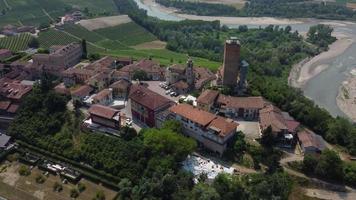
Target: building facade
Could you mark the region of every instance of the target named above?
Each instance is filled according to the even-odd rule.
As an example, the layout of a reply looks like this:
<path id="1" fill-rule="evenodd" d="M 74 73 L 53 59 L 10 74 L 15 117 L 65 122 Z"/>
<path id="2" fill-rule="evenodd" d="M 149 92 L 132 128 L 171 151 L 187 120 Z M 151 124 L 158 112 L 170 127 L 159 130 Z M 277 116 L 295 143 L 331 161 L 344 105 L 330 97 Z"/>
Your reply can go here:
<path id="1" fill-rule="evenodd" d="M 133 85 L 130 90 L 129 98 L 131 102 L 131 110 L 133 119 L 149 127 L 156 127 L 156 116 L 161 112 L 166 110 L 175 103 L 165 97 L 158 94 L 141 85 Z"/>
<path id="2" fill-rule="evenodd" d="M 179 104 L 170 108 L 169 110 L 171 113 L 173 119 L 178 121 L 182 124 L 183 132 L 188 136 L 193 138 L 202 146 L 206 148 L 215 153 L 222 155 L 232 140 L 237 128 L 238 124 L 229 119 L 223 117 L 217 116 L 208 112 L 204 111 L 187 104 Z"/>
<path id="3" fill-rule="evenodd" d="M 114 129 L 119 129 L 120 127 L 120 111 L 106 106 L 95 104 L 90 107 L 89 112 L 92 122 L 100 125 Z"/>

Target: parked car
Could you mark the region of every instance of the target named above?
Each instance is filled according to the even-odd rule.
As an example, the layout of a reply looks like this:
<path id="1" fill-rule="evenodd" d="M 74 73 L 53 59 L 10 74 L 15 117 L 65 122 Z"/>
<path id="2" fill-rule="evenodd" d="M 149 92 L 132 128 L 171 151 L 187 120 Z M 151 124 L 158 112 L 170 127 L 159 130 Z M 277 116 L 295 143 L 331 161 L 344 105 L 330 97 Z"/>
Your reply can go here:
<path id="1" fill-rule="evenodd" d="M 132 126 L 132 120 L 129 118 L 127 118 L 126 121 L 126 125 L 128 126 Z"/>
<path id="2" fill-rule="evenodd" d="M 167 95 L 168 95 L 173 91 L 169 90 L 168 90 L 164 93 Z"/>

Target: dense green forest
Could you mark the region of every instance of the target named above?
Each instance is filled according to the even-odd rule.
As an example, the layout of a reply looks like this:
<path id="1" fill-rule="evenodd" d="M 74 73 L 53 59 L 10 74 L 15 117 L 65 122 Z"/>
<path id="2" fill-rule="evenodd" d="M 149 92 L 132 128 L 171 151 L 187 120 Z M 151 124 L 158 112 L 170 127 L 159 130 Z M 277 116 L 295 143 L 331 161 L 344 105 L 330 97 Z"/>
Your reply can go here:
<path id="1" fill-rule="evenodd" d="M 309 18 L 332 19 L 342 20 L 343 19 L 356 20 L 356 12 L 351 9 L 346 7 L 344 3 L 328 2 L 323 2 L 308 0 L 249 0 L 241 10 L 229 5 L 214 4 L 199 2 L 195 2 L 180 0 L 156 0 L 156 2 L 168 7 L 174 7 L 180 9 L 181 12 L 198 15 L 217 16 L 229 16 L 252 17 L 263 17 L 267 16 L 272 17 L 301 18 Z"/>
<path id="2" fill-rule="evenodd" d="M 300 122 L 325 138 L 328 142 L 342 146 L 351 154 L 356 155 L 356 127 L 346 119 L 342 118 L 333 118 L 326 110 L 319 107 L 311 100 L 303 96 L 302 92 L 296 89 L 289 87 L 287 83 L 287 78 L 293 64 L 307 57 L 313 56 L 326 49 L 325 45 L 335 40 L 330 34 L 330 28 L 323 26 L 319 26 L 311 29 L 309 33 L 319 33 L 308 39 L 312 44 L 305 42 L 297 32 L 291 32 L 291 28 L 287 26 L 283 29 L 277 26 L 268 26 L 263 29 L 249 29 L 245 26 L 241 26 L 235 30 L 231 30 L 224 26 L 220 27 L 219 21 L 210 22 L 185 20 L 180 22 L 161 21 L 156 18 L 148 17 L 144 10 L 140 10 L 134 2 L 130 0 L 115 0 L 116 5 L 118 6 L 119 12 L 127 14 L 137 23 L 141 25 L 154 34 L 162 40 L 167 42 L 167 47 L 172 50 L 210 59 L 218 61 L 222 61 L 223 45 L 223 41 L 230 36 L 236 36 L 241 40 L 242 48 L 241 56 L 249 62 L 251 67 L 249 73 L 248 80 L 250 84 L 249 94 L 254 95 L 261 95 L 282 109 L 288 112 Z"/>

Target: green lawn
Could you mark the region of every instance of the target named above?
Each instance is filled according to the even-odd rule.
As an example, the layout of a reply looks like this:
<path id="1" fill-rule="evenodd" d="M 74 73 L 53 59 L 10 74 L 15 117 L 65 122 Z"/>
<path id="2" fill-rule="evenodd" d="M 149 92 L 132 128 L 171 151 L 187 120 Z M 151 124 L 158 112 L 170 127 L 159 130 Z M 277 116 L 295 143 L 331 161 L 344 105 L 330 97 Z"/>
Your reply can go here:
<path id="1" fill-rule="evenodd" d="M 18 51 L 24 50 L 28 48 L 28 45 L 32 37 L 31 34 L 25 33 L 14 36 L 2 38 L 0 38 L 0 48 L 4 48 L 9 49 L 15 52 Z"/>
<path id="2" fill-rule="evenodd" d="M 112 40 L 116 40 L 128 46 L 132 46 L 146 42 L 157 40 L 157 38 L 152 34 L 142 27 L 133 22 L 123 24 L 116 26 L 108 28 L 100 29 L 94 31 L 98 33 L 100 33 L 99 34 Z"/>
<path id="3" fill-rule="evenodd" d="M 172 63 L 171 61 L 173 61 L 173 63 L 180 63 L 184 64 L 188 58 L 187 55 L 170 51 L 166 49 L 159 50 L 153 49 L 151 50 L 124 50 L 110 51 L 102 52 L 102 54 L 116 56 L 126 56 L 131 57 L 135 59 L 147 58 L 151 57 L 153 59 L 158 61 L 162 64 L 164 65 L 168 65 Z M 221 63 L 216 62 L 212 61 L 206 59 L 193 57 L 194 65 L 196 66 L 200 66 L 208 68 L 213 71 L 216 71 L 221 64 Z"/>

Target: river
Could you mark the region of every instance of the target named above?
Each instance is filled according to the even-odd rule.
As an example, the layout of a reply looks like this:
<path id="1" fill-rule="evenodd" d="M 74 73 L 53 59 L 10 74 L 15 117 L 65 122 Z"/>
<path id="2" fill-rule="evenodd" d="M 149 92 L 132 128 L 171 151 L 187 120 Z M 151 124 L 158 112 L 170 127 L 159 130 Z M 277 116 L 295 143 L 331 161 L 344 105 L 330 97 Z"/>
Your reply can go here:
<path id="1" fill-rule="evenodd" d="M 319 67 L 323 66 L 323 71 L 317 74 L 304 83 L 301 87 L 304 92 L 304 95 L 312 99 L 315 103 L 329 111 L 334 116 L 346 116 L 339 108 L 336 102 L 336 98 L 338 94 L 338 90 L 343 81 L 347 78 L 347 74 L 353 69 L 356 69 L 356 43 L 353 42 L 346 50 L 337 55 L 330 57 L 325 57 L 318 60 L 312 64 L 309 70 L 317 69 Z M 240 25 L 246 25 L 251 28 L 263 27 L 272 24 L 276 24 L 282 27 L 289 25 L 293 28 L 292 29 L 304 34 L 308 31 L 309 27 L 321 23 L 331 25 L 334 29 L 333 34 L 339 38 L 348 38 L 354 41 L 356 41 L 356 24 L 351 22 L 330 20 L 304 19 L 298 19 L 294 20 L 260 17 L 262 18 L 248 18 L 226 17 L 213 17 L 179 14 L 175 13 L 173 9 L 168 9 L 154 3 L 150 0 L 134 0 L 138 5 L 141 8 L 146 10 L 148 15 L 164 20 L 177 21 L 188 19 L 198 19 L 210 21 L 213 20 L 220 20 L 222 24 L 224 24 L 232 28 L 236 28 Z"/>

